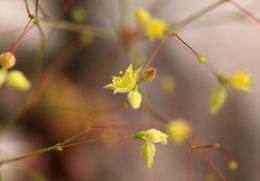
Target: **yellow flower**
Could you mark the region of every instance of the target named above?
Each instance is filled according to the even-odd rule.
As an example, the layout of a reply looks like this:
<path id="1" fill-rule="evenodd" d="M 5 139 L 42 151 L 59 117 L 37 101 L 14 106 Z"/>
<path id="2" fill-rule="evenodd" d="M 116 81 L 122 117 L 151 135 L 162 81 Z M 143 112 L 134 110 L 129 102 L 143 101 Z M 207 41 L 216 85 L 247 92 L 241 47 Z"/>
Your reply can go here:
<path id="1" fill-rule="evenodd" d="M 141 8 L 138 8 L 134 10 L 134 15 L 135 19 L 144 29 L 146 34 L 150 40 L 153 40 L 157 38 L 162 38 L 165 34 L 167 30 L 167 26 L 165 22 L 157 18 L 152 18 L 149 13 L 145 10 Z"/>
<path id="2" fill-rule="evenodd" d="M 148 141 L 146 141 L 142 144 L 141 149 L 141 151 L 140 149 L 142 156 L 142 157 L 144 161 L 145 166 L 149 168 L 150 168 L 153 162 L 153 160 L 155 153 L 156 150 L 154 144 Z"/>
<path id="3" fill-rule="evenodd" d="M 2 53 L 0 56 L 0 60 L 1 64 L 3 67 L 8 69 L 11 68 L 15 65 L 16 61 L 16 59 L 13 53 L 9 52 L 5 52 L 6 53 Z"/>
<path id="4" fill-rule="evenodd" d="M 252 83 L 250 79 L 251 77 L 251 75 L 245 72 L 239 72 L 237 73 L 236 73 L 232 75 L 228 78 L 228 82 L 230 86 L 236 89 L 248 92 L 251 92 L 251 88 L 249 87 L 251 83 Z"/>
<path id="5" fill-rule="evenodd" d="M 145 10 L 142 8 L 136 8 L 134 11 L 134 16 L 136 21 L 141 25 L 145 25 L 149 22 L 151 18 L 149 13 Z"/>
<path id="6" fill-rule="evenodd" d="M 184 120 L 180 119 L 178 119 L 173 121 L 172 121 L 167 124 L 166 127 L 166 131 L 172 140 L 176 142 L 182 142 L 191 132 L 191 128 L 189 124 Z"/>
<path id="7" fill-rule="evenodd" d="M 211 113 L 215 113 L 221 108 L 224 103 L 226 99 L 226 91 L 224 87 L 222 86 L 220 86 L 215 89 L 214 90 L 211 95 L 210 104 L 210 111 Z"/>
<path id="8" fill-rule="evenodd" d="M 236 161 L 232 160 L 230 160 L 228 164 L 229 165 L 229 169 L 233 171 L 236 171 L 238 168 L 238 163 Z"/>
<path id="9" fill-rule="evenodd" d="M 150 141 L 154 143 L 162 142 L 160 143 L 164 144 L 167 144 L 167 140 L 168 136 L 160 131 L 159 131 L 155 129 L 151 129 L 147 131 L 146 132 L 145 137 Z"/>
<path id="10" fill-rule="evenodd" d="M 134 90 L 129 92 L 127 98 L 128 96 L 128 101 L 132 108 L 137 109 L 139 108 L 142 100 L 142 96 L 141 95 L 137 90 Z"/>
<path id="11" fill-rule="evenodd" d="M 159 19 L 153 19 L 149 21 L 145 26 L 145 32 L 149 39 L 152 40 L 153 40 L 157 38 L 162 38 L 165 34 L 167 30 L 167 26 L 164 21 L 163 21 Z"/>
<path id="12" fill-rule="evenodd" d="M 126 93 L 133 90 L 135 88 L 139 72 L 141 69 L 141 67 L 139 68 L 134 72 L 133 73 L 132 63 L 126 70 L 124 75 L 120 70 L 120 74 L 122 74 L 122 77 L 117 76 L 113 76 L 112 83 L 111 83 L 103 87 L 105 88 L 109 88 L 114 89 L 113 93 L 116 94 L 117 92 L 122 93 Z"/>
<path id="13" fill-rule="evenodd" d="M 7 75 L 6 80 L 7 85 L 13 88 L 14 88 L 25 91 L 29 89 L 31 87 L 31 83 L 30 82 L 25 76 L 22 72 L 15 70 L 14 71 L 10 71 Z"/>

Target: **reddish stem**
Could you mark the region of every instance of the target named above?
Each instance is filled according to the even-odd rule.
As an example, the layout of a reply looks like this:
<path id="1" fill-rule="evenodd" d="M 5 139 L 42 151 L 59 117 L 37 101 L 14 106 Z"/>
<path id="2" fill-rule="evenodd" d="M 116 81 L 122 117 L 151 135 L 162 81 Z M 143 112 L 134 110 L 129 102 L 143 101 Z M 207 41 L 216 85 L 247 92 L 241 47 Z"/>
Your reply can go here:
<path id="1" fill-rule="evenodd" d="M 81 144 L 94 142 L 105 141 L 116 139 L 127 138 L 132 138 L 132 136 L 116 136 L 118 137 L 114 137 L 99 139 L 95 139 L 83 141 L 70 144 L 66 145 L 59 146 L 63 149 L 64 148 L 66 148 L 76 146 Z"/>
<path id="2" fill-rule="evenodd" d="M 201 56 L 189 45 L 176 33 L 175 35 L 185 46 L 189 48 L 196 57 L 197 57 Z"/>
<path id="3" fill-rule="evenodd" d="M 196 149 L 196 151 L 198 151 L 204 158 L 204 159 L 208 161 L 209 163 L 215 170 L 220 176 L 224 181 L 228 181 L 227 180 L 225 177 L 214 164 L 207 156 L 207 155 L 200 150 L 201 149 Z M 193 146 L 193 145 L 192 141 L 188 138 L 185 139 L 185 140 L 189 146 Z"/>
<path id="4" fill-rule="evenodd" d="M 149 67 L 155 57 L 158 53 L 161 48 L 165 42 L 167 38 L 167 36 L 165 36 L 161 41 L 159 45 L 157 47 L 153 53 L 151 57 L 146 64 L 143 70 L 144 70 Z M 141 80 L 141 78 L 139 78 L 137 82 L 137 85 L 140 84 Z"/>
<path id="5" fill-rule="evenodd" d="M 189 168 L 189 174 L 188 181 L 192 181 L 192 166 L 193 154 L 194 150 L 191 150 L 190 153 Z"/>
<path id="6" fill-rule="evenodd" d="M 27 30 L 32 20 L 31 18 L 26 25 L 26 28 L 25 26 L 24 30 L 20 36 L 15 42 L 9 49 L 9 51 L 13 54 L 14 54 L 21 40 L 26 33 Z"/>
<path id="7" fill-rule="evenodd" d="M 258 23 L 260 24 L 260 19 L 258 18 L 250 12 L 242 7 L 234 1 L 232 0 L 228 0 L 228 1 L 243 12 L 249 16 L 253 19 Z"/>

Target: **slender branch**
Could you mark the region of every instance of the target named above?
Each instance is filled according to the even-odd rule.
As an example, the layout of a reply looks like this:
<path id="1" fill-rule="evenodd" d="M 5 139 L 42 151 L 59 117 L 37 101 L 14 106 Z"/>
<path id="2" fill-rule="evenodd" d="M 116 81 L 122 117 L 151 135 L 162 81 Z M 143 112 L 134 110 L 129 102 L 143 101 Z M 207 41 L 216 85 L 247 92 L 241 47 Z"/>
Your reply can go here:
<path id="1" fill-rule="evenodd" d="M 192 166 L 193 154 L 194 150 L 191 149 L 190 151 L 190 155 L 189 166 L 189 174 L 188 181 L 192 181 Z"/>

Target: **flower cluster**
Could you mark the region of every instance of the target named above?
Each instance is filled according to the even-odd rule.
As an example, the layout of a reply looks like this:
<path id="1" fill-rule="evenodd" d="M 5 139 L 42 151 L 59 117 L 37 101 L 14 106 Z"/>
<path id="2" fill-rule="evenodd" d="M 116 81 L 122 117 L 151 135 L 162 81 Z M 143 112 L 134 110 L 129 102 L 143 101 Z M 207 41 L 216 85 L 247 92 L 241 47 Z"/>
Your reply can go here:
<path id="1" fill-rule="evenodd" d="M 153 162 L 153 160 L 156 151 L 155 146 L 153 143 L 158 143 L 167 144 L 167 140 L 168 136 L 160 131 L 159 131 L 155 129 L 149 129 L 151 130 L 143 131 L 139 132 L 134 135 L 133 138 L 141 139 L 146 141 L 141 145 L 141 149 L 140 149 L 143 160 L 146 167 L 150 168 Z"/>
<path id="2" fill-rule="evenodd" d="M 145 10 L 141 8 L 138 8 L 134 10 L 134 15 L 135 19 L 144 29 L 146 34 L 150 40 L 153 40 L 157 38 L 162 38 L 165 34 L 167 31 L 167 26 L 165 22 L 160 19 L 151 17 L 149 13 Z"/>
<path id="3" fill-rule="evenodd" d="M 0 60 L 2 67 L 0 71 L 0 86 L 1 86 L 5 83 L 10 87 L 21 90 L 25 91 L 29 89 L 31 85 L 29 81 L 24 75 L 21 71 L 16 70 L 8 71 L 8 69 L 12 68 L 15 64 L 16 63 L 16 59 L 14 55 L 10 52 L 5 52 L 0 55 Z"/>

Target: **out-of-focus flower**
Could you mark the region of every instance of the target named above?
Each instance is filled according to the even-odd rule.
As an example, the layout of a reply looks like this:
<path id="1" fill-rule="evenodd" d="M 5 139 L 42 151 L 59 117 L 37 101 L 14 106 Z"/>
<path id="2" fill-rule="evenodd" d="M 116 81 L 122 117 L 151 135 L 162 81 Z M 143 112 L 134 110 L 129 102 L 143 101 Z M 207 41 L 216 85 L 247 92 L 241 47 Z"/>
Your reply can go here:
<path id="1" fill-rule="evenodd" d="M 211 113 L 215 113 L 221 108 L 224 103 L 226 99 L 226 91 L 224 87 L 223 86 L 219 86 L 215 89 L 214 89 L 211 95 L 210 104 L 210 111 Z"/>
<path id="2" fill-rule="evenodd" d="M 145 10 L 141 8 L 138 8 L 134 10 L 134 15 L 135 19 L 144 29 L 146 34 L 150 40 L 153 40 L 157 38 L 162 38 L 165 34 L 166 33 L 168 28 L 167 27 L 166 23 L 162 20 L 157 18 L 152 18 L 149 13 Z"/>
<path id="3" fill-rule="evenodd" d="M 0 61 L 2 66 L 7 69 L 11 68 L 15 65 L 16 61 L 16 59 L 13 53 L 9 52 L 4 52 L 6 53 L 2 53 L 0 56 Z"/>
<path id="4" fill-rule="evenodd" d="M 176 87 L 176 83 L 173 77 L 169 76 L 170 75 L 167 75 L 163 76 L 160 80 L 160 85 L 163 92 L 167 94 L 172 93 L 174 90 L 175 92 Z"/>
<path id="5" fill-rule="evenodd" d="M 137 109 L 139 108 L 142 100 L 142 95 L 137 91 L 139 90 L 134 90 L 129 92 L 127 97 L 128 99 L 128 101 L 132 108 Z"/>
<path id="6" fill-rule="evenodd" d="M 71 15 L 74 21 L 75 20 L 77 22 L 82 23 L 86 21 L 87 19 L 87 15 L 88 17 L 87 13 L 83 8 L 79 7 L 74 7 L 71 12 Z"/>
<path id="7" fill-rule="evenodd" d="M 11 71 L 7 74 L 6 81 L 7 85 L 13 88 L 14 88 L 25 91 L 29 89 L 31 85 L 30 82 L 21 71 L 13 70 L 15 71 Z"/>
<path id="8" fill-rule="evenodd" d="M 165 130 L 166 128 L 166 132 L 173 141 L 177 142 L 181 142 L 187 137 L 188 137 L 191 132 L 191 128 L 189 124 L 189 123 L 182 119 L 177 119 L 172 121 L 167 124 L 166 125 Z"/>
<path id="9" fill-rule="evenodd" d="M 230 160 L 228 164 L 229 165 L 229 169 L 233 171 L 236 171 L 238 168 L 238 163 L 236 161 L 232 160 Z"/>
<path id="10" fill-rule="evenodd" d="M 142 144 L 141 149 L 141 154 L 144 161 L 145 166 L 149 168 L 150 168 L 153 162 L 153 159 L 155 155 L 156 150 L 154 144 L 148 141 L 146 141 Z"/>
<path id="11" fill-rule="evenodd" d="M 237 72 L 239 73 L 235 73 L 228 78 L 227 80 L 230 86 L 236 89 L 248 92 L 251 92 L 251 88 L 250 87 L 251 83 L 252 83 L 250 79 L 251 77 L 251 75 L 245 72 Z"/>

